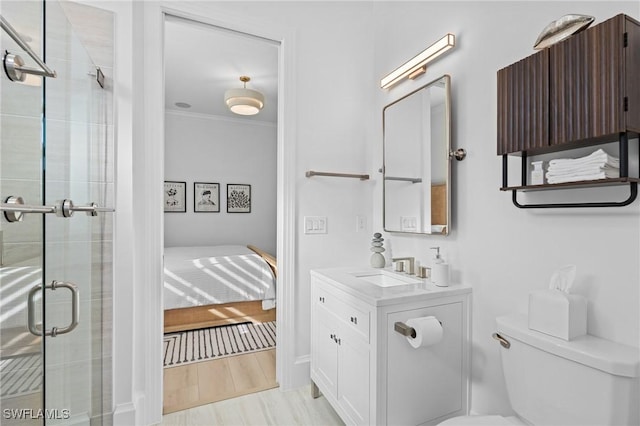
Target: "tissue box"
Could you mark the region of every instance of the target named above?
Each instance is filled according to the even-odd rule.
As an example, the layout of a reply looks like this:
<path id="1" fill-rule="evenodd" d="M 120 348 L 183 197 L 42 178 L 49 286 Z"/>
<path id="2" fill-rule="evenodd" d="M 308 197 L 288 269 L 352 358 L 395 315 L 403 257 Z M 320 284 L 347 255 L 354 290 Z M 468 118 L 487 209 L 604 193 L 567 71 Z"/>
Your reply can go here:
<path id="1" fill-rule="evenodd" d="M 549 289 L 531 293 L 529 296 L 529 306 L 528 325 L 530 329 L 534 330 L 563 339 L 567 341 L 586 334 L 587 330 L 587 300 L 583 296 L 570 294 L 557 290 Z"/>

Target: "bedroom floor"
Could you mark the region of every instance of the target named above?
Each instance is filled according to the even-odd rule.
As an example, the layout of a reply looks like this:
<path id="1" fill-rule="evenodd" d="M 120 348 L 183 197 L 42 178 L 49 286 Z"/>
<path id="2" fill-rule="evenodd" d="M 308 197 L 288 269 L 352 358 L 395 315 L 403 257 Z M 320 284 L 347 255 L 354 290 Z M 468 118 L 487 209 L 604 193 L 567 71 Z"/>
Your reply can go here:
<path id="1" fill-rule="evenodd" d="M 165 368 L 163 382 L 164 386 L 163 415 L 210 403 L 253 393 L 277 387 L 275 371 L 276 349 L 267 350 L 203 362 L 199 362 L 178 367 Z"/>

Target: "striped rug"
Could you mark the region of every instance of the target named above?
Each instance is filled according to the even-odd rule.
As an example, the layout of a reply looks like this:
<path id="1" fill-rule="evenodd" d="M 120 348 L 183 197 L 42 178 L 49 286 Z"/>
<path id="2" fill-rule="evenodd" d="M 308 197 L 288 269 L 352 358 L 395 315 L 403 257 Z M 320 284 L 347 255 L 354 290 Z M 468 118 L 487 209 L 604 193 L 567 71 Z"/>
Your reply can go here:
<path id="1" fill-rule="evenodd" d="M 198 362 L 275 348 L 276 344 L 276 328 L 275 321 L 256 324 L 246 323 L 164 334 L 164 367 L 173 367 Z"/>
<path id="2" fill-rule="evenodd" d="M 0 359 L 0 396 L 3 397 L 17 396 L 42 390 L 42 355 L 39 353 L 32 354 L 27 354 L 4 357 Z"/>

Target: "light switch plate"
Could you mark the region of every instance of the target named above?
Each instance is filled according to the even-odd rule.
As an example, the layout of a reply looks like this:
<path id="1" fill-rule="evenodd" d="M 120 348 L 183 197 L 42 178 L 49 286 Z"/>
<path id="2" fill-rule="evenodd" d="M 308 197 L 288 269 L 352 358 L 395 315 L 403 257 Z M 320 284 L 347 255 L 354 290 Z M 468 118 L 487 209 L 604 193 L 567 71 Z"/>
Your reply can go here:
<path id="1" fill-rule="evenodd" d="M 304 216 L 304 234 L 327 234 L 327 216 Z"/>
<path id="2" fill-rule="evenodd" d="M 413 216 L 401 216 L 401 231 L 406 232 L 413 232 L 417 231 L 417 217 Z"/>
<path id="3" fill-rule="evenodd" d="M 362 215 L 357 215 L 356 218 L 356 232 L 361 232 L 366 230 L 366 216 Z"/>

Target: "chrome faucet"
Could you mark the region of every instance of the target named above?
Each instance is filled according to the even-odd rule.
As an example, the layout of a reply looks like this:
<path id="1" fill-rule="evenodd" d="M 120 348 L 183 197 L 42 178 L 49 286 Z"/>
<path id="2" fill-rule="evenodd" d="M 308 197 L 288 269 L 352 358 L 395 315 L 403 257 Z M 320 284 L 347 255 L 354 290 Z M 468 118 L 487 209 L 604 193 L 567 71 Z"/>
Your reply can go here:
<path id="1" fill-rule="evenodd" d="M 415 270 L 415 258 L 413 257 L 400 257 L 398 258 L 392 258 L 392 261 L 408 261 L 409 268 L 407 272 L 410 276 L 415 274 L 414 268 Z"/>

